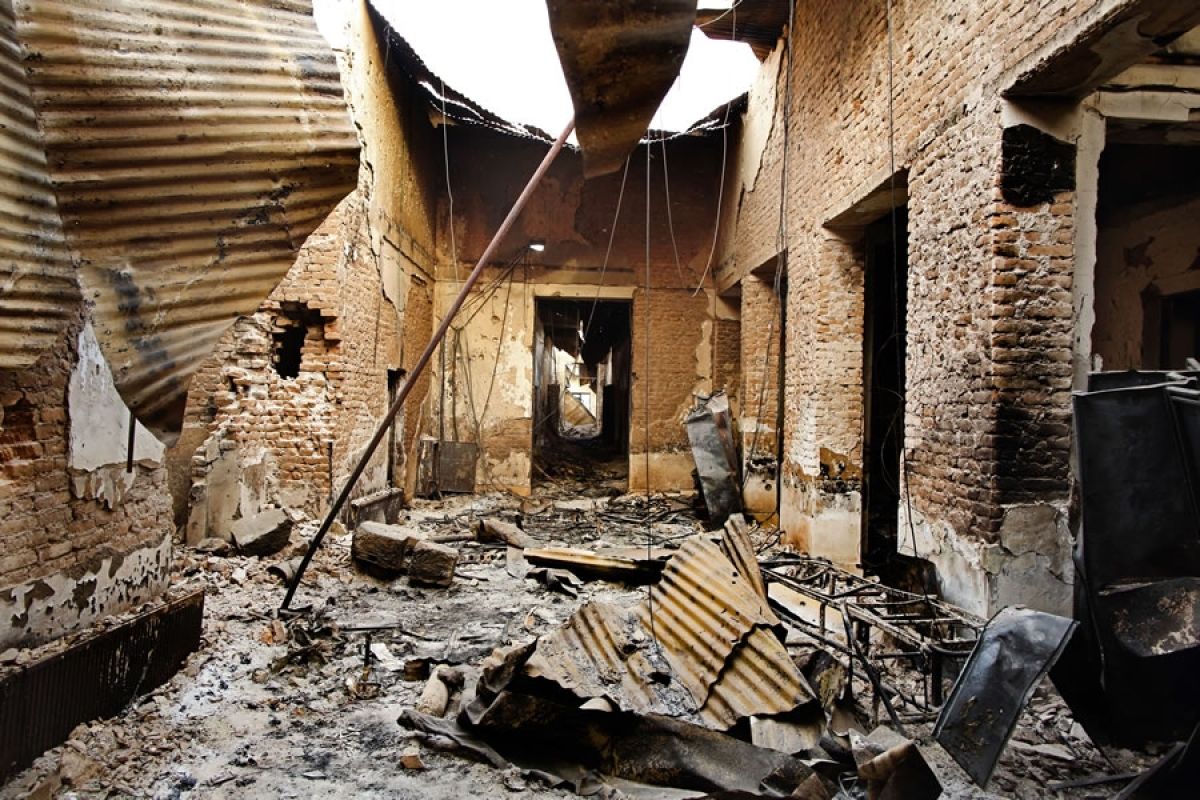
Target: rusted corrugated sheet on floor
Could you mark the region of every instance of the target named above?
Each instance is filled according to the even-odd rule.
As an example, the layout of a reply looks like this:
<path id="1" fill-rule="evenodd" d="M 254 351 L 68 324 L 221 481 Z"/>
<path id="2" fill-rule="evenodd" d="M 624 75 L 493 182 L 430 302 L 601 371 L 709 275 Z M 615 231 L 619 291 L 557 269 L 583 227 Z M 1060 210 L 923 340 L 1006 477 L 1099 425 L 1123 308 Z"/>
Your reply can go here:
<path id="1" fill-rule="evenodd" d="M 525 671 L 528 676 L 548 679 L 583 699 L 604 697 L 621 708 L 637 712 L 676 716 L 694 711 L 692 700 L 677 683 L 648 680 L 652 672 L 664 670 L 665 666 L 634 616 L 608 603 L 592 602 L 582 607 L 564 626 L 539 640 L 536 649 L 526 662 Z"/>
<path id="2" fill-rule="evenodd" d="M 766 628 L 755 628 L 733 652 L 712 687 L 700 713 L 705 721 L 718 728 L 728 728 L 744 717 L 783 714 L 812 702 L 814 694 L 776 635 Z"/>
<path id="3" fill-rule="evenodd" d="M 10 669 L 0 679 L 0 783 L 35 759 L 42 752 L 61 743 L 79 723 L 118 714 L 135 696 L 150 692 L 174 675 L 201 641 L 204 593 L 201 589 L 147 611 L 28 666 Z"/>
<path id="4" fill-rule="evenodd" d="M 702 722 L 712 727 L 727 728 L 743 717 L 787 711 L 811 699 L 813 693 L 772 630 L 781 624 L 757 589 L 723 553 L 719 545 L 704 536 L 686 540 L 678 553 L 669 561 L 660 583 L 651 589 L 651 600 L 637 609 L 644 628 L 652 628 L 675 679 L 683 683 L 699 707 Z"/>
<path id="5" fill-rule="evenodd" d="M 551 30 L 574 105 L 577 134 L 583 154 L 585 174 L 590 177 L 617 170 L 645 133 L 655 113 L 677 77 L 686 54 L 696 13 L 696 0 L 660 0 L 652 4 L 636 0 L 547 0 Z"/>
<path id="6" fill-rule="evenodd" d="M 154 0 L 16 0 L 17 24 L 60 210 L 85 297 L 94 304 L 93 323 L 121 394 L 143 423 L 160 435 L 179 430 L 189 379 L 236 316 L 251 313 L 285 274 L 305 238 L 356 184 L 358 143 L 347 112 L 333 54 L 315 27 L 309 2 L 302 0 L 197 0 L 187 3 Z"/>
<path id="7" fill-rule="evenodd" d="M 720 544 L 722 551 L 743 577 L 750 582 L 759 596 L 765 601 L 767 600 L 767 591 L 764 579 L 758 565 L 756 552 L 749 534 L 749 527 L 743 514 L 732 514 L 724 524 Z"/>
<path id="8" fill-rule="evenodd" d="M 688 538 L 670 561 L 649 599 L 628 612 L 594 602 L 582 608 L 562 628 L 540 639 L 524 670 L 527 676 L 548 679 L 582 698 L 604 697 L 623 710 L 670 716 L 723 731 L 744 718 L 789 712 L 812 701 L 814 695 L 773 630 L 780 624 L 765 600 L 708 536 Z"/>
<path id="9" fill-rule="evenodd" d="M 17 41 L 11 0 L 0 0 L 0 368 L 26 367 L 34 362 L 43 350 L 57 341 L 79 296 L 47 170 L 45 155 L 37 128 L 30 93 Z"/>

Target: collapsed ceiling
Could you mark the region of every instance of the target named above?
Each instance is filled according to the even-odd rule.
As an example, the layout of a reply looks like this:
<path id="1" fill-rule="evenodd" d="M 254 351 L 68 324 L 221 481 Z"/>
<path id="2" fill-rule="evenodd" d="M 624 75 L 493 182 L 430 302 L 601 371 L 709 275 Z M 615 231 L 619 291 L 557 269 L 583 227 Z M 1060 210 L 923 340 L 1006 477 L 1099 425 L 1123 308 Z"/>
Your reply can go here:
<path id="1" fill-rule="evenodd" d="M 30 89 L 54 196 L 49 197 L 27 111 L 6 105 L 5 112 L 23 120 L 23 149 L 19 184 L 35 187 L 25 213 L 26 226 L 42 243 L 6 282 L 34 288 L 32 301 L 6 290 L 0 306 L 20 308 L 33 335 L 0 328 L 0 364 L 27 362 L 60 331 L 70 288 L 51 210 L 56 200 L 78 285 L 92 309 L 92 322 L 120 393 L 137 417 L 161 438 L 171 439 L 180 428 L 190 377 L 238 315 L 251 314 L 286 273 L 306 237 L 356 183 L 359 144 L 347 113 L 333 53 L 314 27 L 309 0 L 248 0 L 237 4 L 200 0 L 185 5 L 159 0 L 19 0 L 15 5 L 15 41 L 5 48 L 5 78 L 18 102 Z M 24 64 L 14 69 L 19 47 Z"/>
<path id="2" fill-rule="evenodd" d="M 551 29 L 575 110 L 575 126 L 583 155 L 585 176 L 592 177 L 616 171 L 645 134 L 657 109 L 680 72 L 690 41 L 691 31 L 696 18 L 696 0 L 664 0 L 651 4 L 628 0 L 547 0 Z"/>
<path id="3" fill-rule="evenodd" d="M 4 225 L 0 226 L 0 368 L 15 368 L 31 366 L 43 350 L 58 341 L 78 294 L 33 110 L 33 101 L 25 78 L 16 36 L 16 24 L 10 0 L 0 0 L 0 115 L 0 207 Z"/>

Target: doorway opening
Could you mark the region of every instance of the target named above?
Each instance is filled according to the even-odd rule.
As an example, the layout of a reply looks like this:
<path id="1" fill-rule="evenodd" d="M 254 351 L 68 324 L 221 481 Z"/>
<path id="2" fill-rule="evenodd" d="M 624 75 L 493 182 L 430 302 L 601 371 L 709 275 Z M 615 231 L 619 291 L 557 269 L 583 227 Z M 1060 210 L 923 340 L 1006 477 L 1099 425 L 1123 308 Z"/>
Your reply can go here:
<path id="1" fill-rule="evenodd" d="M 907 238 L 908 219 L 906 207 L 902 206 L 866 227 L 865 235 L 864 338 L 865 430 L 863 499 L 863 564 L 870 572 L 882 569 L 896 558 L 901 490 L 901 459 L 904 436 L 907 323 L 907 289 L 908 267 Z"/>
<path id="2" fill-rule="evenodd" d="M 629 301 L 537 299 L 534 350 L 534 485 L 573 480 L 606 490 L 625 491 L 627 485 L 631 371 L 631 307 Z"/>
<path id="3" fill-rule="evenodd" d="M 1197 179 L 1200 174 L 1200 123 L 1162 123 L 1109 119 L 1105 147 L 1100 157 L 1094 299 L 1095 321 L 1092 330 L 1092 368 L 1096 370 L 1172 370 L 1188 368 L 1190 359 L 1200 357 L 1200 230 L 1195 223 L 1200 207 Z"/>

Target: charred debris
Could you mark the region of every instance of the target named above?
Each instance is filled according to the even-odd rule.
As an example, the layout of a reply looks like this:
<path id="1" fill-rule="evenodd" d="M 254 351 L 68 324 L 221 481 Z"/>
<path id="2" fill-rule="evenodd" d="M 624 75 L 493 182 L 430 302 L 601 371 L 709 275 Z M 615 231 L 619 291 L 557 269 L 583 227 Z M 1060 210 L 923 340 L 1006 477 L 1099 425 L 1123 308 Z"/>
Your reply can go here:
<path id="1" fill-rule="evenodd" d="M 1081 776 L 1046 782 L 1047 791 L 1115 791 L 1119 797 L 1174 797 L 1195 784 L 1200 583 L 1197 459 L 1200 455 L 1200 385 L 1192 374 L 1097 374 L 1076 398 L 1084 528 L 1076 555 L 1081 580 L 1074 619 L 1014 606 L 985 621 L 930 595 L 896 588 L 829 562 L 781 550 L 774 529 L 748 522 L 737 505 L 738 463 L 724 397 L 705 398 L 686 419 L 699 490 L 695 499 L 625 495 L 525 501 L 499 515 L 446 518 L 456 531 L 428 534 L 416 526 L 362 522 L 352 536 L 352 556 L 362 569 L 391 578 L 405 573 L 411 585 L 446 587 L 459 576 L 459 548 L 465 546 L 511 577 L 580 603 L 559 626 L 533 639 L 516 637 L 473 663 L 417 658 L 402 667 L 409 678 L 428 677 L 418 700 L 397 721 L 427 748 L 449 751 L 588 797 L 669 797 L 938 798 L 986 790 L 1008 748 L 1078 770 L 1092 753 L 1108 763 Z M 1038 693 L 1061 714 L 1058 741 L 1010 743 Z M 362 671 L 351 692 L 379 692 L 371 678 L 392 655 L 369 639 L 389 627 L 343 625 L 342 633 L 364 632 Z M 1161 756 L 1143 769 L 1119 771 L 1102 746 L 1143 747 L 1167 742 Z M 637 587 L 622 603 L 590 595 L 593 581 Z M 280 615 L 297 632 L 315 617 L 312 608 Z M 1129 513 L 1135 496 L 1153 513 Z"/>

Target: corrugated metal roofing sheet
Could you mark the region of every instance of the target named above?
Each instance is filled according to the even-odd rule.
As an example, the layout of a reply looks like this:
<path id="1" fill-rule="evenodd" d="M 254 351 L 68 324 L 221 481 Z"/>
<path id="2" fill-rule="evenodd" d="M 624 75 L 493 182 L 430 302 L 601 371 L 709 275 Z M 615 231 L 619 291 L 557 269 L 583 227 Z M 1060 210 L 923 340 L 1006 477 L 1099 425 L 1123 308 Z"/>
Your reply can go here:
<path id="1" fill-rule="evenodd" d="M 653 4 L 632 0 L 547 0 L 550 27 L 574 106 L 577 134 L 583 154 L 585 176 L 592 177 L 618 170 L 646 133 L 649 124 L 680 71 L 689 46 L 692 27 L 696 17 L 696 0 L 657 0 Z"/>
<path id="2" fill-rule="evenodd" d="M 772 629 L 780 624 L 754 586 L 708 537 L 689 538 L 669 562 L 660 583 L 651 589 L 651 598 L 627 612 L 596 602 L 585 606 L 556 631 L 541 639 L 525 667 L 526 676 L 549 679 L 581 698 L 604 697 L 625 710 L 673 716 L 723 731 L 746 717 L 788 712 L 813 700 L 813 693 Z"/>
<path id="3" fill-rule="evenodd" d="M 789 17 L 788 0 L 741 0 L 733 9 L 704 9 L 697 13 L 696 26 L 711 39 L 738 41 L 748 44 L 760 60 L 764 60 L 774 48 L 786 28 Z"/>
<path id="4" fill-rule="evenodd" d="M 315 27 L 308 0 L 191 0 L 16 0 L 17 24 L 60 210 L 85 297 L 94 304 L 93 323 L 120 392 L 141 421 L 161 436 L 179 430 L 190 376 L 237 316 L 252 313 L 287 271 L 304 239 L 356 184 L 358 141 L 350 122 L 332 52 Z"/>
<path id="5" fill-rule="evenodd" d="M 651 673 L 664 670 L 665 666 L 633 615 L 608 603 L 593 602 L 583 606 L 564 626 L 539 640 L 535 651 L 526 662 L 525 673 L 531 677 L 545 678 L 570 691 L 582 699 L 604 697 L 617 706 L 640 713 L 654 713 L 668 716 L 691 715 L 697 710 L 695 704 L 678 684 L 650 680 Z"/>
<path id="6" fill-rule="evenodd" d="M 757 626 L 779 626 L 779 621 L 766 602 L 724 555 L 718 545 L 704 537 L 696 536 L 685 541 L 677 554 L 668 563 L 660 582 L 652 588 L 650 600 L 638 607 L 639 618 L 646 630 L 652 630 L 672 668 L 673 675 L 684 684 L 698 705 L 702 705 L 733 649 Z"/>
<path id="7" fill-rule="evenodd" d="M 713 685 L 701 712 L 702 718 L 720 728 L 730 727 L 740 719 L 751 715 L 762 716 L 786 713 L 813 701 L 815 696 L 802 674 L 792 661 L 785 647 L 771 629 L 755 628 L 731 655 L 718 679 Z"/>
<path id="8" fill-rule="evenodd" d="M 47 169 L 46 159 L 34 115 L 32 100 L 17 41 L 11 0 L 0 0 L 0 368 L 26 367 L 34 362 L 42 350 L 57 341 L 79 295 Z"/>

